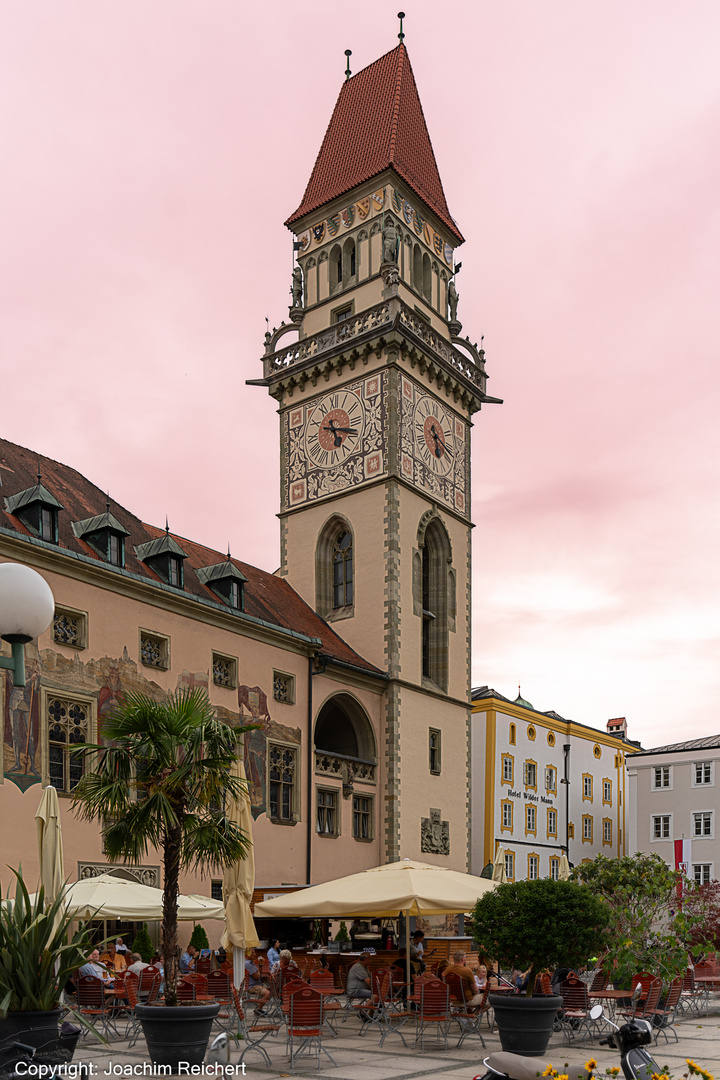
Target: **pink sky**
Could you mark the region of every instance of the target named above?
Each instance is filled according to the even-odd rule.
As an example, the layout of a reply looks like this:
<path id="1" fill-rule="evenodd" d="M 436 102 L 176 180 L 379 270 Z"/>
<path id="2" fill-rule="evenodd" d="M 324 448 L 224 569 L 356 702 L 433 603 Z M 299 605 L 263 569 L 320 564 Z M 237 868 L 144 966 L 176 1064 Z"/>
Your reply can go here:
<path id="1" fill-rule="evenodd" d="M 718 511 L 718 253 L 720 249 L 720 6 L 716 0 L 477 0 L 440 5 L 433 0 L 404 0 L 408 47 L 449 205 L 463 232 L 459 316 L 473 341 L 484 333 L 491 393 L 506 400 L 476 416 L 473 462 L 475 582 L 473 680 L 514 698 L 518 685 L 534 705 L 595 726 L 621 714 L 646 746 L 717 731 L 720 519 Z M 144 519 L 210 545 L 271 570 L 278 565 L 278 437 L 274 402 L 244 379 L 260 377 L 266 314 L 275 326 L 287 315 L 292 239 L 282 223 L 300 201 L 343 77 L 346 47 L 355 72 L 397 44 L 396 6 L 372 0 L 353 6 L 315 0 L 250 5 L 239 0 L 0 0 L 0 120 L 4 160 L 0 188 L 4 212 L 0 343 L 4 363 L 2 435 L 75 467 Z"/>

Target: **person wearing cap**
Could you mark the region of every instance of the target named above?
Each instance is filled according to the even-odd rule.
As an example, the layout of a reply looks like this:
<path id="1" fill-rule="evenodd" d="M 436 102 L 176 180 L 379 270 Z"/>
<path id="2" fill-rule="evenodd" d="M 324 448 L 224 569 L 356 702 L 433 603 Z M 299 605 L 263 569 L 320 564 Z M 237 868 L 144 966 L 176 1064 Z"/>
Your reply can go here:
<path id="1" fill-rule="evenodd" d="M 350 967 L 347 977 L 347 997 L 363 1000 L 371 998 L 372 992 L 370 988 L 371 978 L 366 963 L 371 954 L 363 950 L 357 962 Z M 360 1010 L 360 1017 L 363 1022 L 368 1022 L 370 1018 L 365 1010 Z"/>

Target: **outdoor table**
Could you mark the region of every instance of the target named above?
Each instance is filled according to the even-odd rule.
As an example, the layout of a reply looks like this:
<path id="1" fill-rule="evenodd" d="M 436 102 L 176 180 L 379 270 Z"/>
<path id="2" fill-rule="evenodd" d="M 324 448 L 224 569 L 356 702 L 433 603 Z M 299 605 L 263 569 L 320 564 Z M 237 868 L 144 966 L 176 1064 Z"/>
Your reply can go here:
<path id="1" fill-rule="evenodd" d="M 588 992 L 588 998 L 598 1003 L 607 1002 L 610 1007 L 610 1014 L 614 1017 L 617 1007 L 617 1003 L 624 1000 L 630 1003 L 632 998 L 632 992 L 628 990 L 612 989 L 607 989 L 600 991 Z"/>

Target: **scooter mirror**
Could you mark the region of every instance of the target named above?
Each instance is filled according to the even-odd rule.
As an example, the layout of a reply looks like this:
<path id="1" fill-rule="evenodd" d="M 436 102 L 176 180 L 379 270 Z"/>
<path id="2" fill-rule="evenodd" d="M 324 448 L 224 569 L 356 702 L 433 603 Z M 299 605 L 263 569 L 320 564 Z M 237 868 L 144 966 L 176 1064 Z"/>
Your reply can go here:
<path id="1" fill-rule="evenodd" d="M 635 1002 L 640 998 L 642 991 L 642 984 L 638 983 L 635 988 L 632 995 L 632 1001 Z"/>
<path id="2" fill-rule="evenodd" d="M 595 1004 L 591 1009 L 589 1015 L 591 1020 L 595 1021 L 600 1018 L 603 1014 L 603 1006 L 599 1004 Z"/>

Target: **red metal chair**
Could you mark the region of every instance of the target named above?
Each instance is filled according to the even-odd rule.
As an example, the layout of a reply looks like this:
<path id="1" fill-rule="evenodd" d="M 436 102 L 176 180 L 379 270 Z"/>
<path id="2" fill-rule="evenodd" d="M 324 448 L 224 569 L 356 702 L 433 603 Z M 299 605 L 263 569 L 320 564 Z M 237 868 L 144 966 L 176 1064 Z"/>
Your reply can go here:
<path id="1" fill-rule="evenodd" d="M 241 1064 L 246 1053 L 255 1050 L 263 1056 L 268 1066 L 271 1067 L 271 1060 L 263 1044 L 267 1038 L 277 1035 L 281 1025 L 263 1018 L 262 1022 L 249 1022 L 242 1005 L 238 989 L 233 985 L 231 989 L 232 998 L 238 1021 L 238 1033 L 244 1043 L 243 1049 L 238 1060 Z"/>
<path id="2" fill-rule="evenodd" d="M 419 1006 L 419 1010 L 416 1014 L 416 1032 L 415 1045 L 420 1041 L 420 1049 L 424 1050 L 424 1041 L 426 1028 L 435 1027 L 437 1036 L 443 1038 L 444 1049 L 448 1049 L 448 1033 L 452 1015 L 449 998 L 449 984 L 440 980 L 431 978 L 429 979 L 416 979 L 413 997 Z M 418 994 L 418 982 L 420 985 Z"/>
<path id="3" fill-rule="evenodd" d="M 587 985 L 576 977 L 572 976 L 561 982 L 560 991 L 563 1001 L 562 1015 L 560 1020 L 564 1041 L 570 1042 L 581 1032 L 585 1032 L 588 1037 L 591 1033 L 591 1020 Z"/>
<path id="4" fill-rule="evenodd" d="M 470 1006 L 471 999 L 467 998 L 465 983 L 457 972 L 451 972 L 446 975 L 445 980 L 449 988 L 450 997 L 453 1008 L 452 1018 L 459 1024 L 461 1034 L 457 1045 L 459 1049 L 468 1036 L 476 1035 L 480 1040 L 484 1049 L 485 1045 L 480 1029 L 483 1014 L 487 1009 L 487 1000 L 489 989 L 487 982 L 483 991 L 480 1003 L 476 1006 Z"/>
<path id="5" fill-rule="evenodd" d="M 288 1039 L 290 1055 L 291 1071 L 294 1072 L 297 1058 L 314 1047 L 317 1055 L 317 1067 L 320 1068 L 320 1054 L 324 1053 L 335 1067 L 336 1063 L 322 1043 L 324 1016 L 322 995 L 306 984 L 290 995 L 290 1010 L 288 1026 Z"/>
<path id="6" fill-rule="evenodd" d="M 106 1038 L 110 1038 L 110 1032 L 119 1038 L 119 1033 L 115 1025 L 112 1014 L 115 1008 L 115 999 L 107 995 L 102 980 L 92 975 L 79 976 L 76 986 L 77 990 L 77 1010 L 92 1023 L 99 1022 Z"/>
<path id="7" fill-rule="evenodd" d="M 675 1027 L 675 1022 L 683 986 L 683 976 L 678 976 L 671 983 L 664 1004 L 655 1010 L 653 1021 L 655 1043 L 657 1044 L 658 1038 L 661 1033 L 669 1043 L 668 1031 L 672 1032 L 677 1043 L 678 1037 Z"/>

